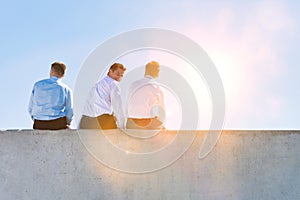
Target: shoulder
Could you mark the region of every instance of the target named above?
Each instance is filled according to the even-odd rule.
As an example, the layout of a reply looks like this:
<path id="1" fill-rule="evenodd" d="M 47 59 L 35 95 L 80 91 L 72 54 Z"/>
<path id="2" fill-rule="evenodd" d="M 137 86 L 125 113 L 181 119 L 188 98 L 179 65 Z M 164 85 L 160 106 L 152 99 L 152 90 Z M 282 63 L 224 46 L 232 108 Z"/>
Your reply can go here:
<path id="1" fill-rule="evenodd" d="M 105 76 L 105 77 L 99 80 L 98 81 L 94 86 L 97 87 L 107 87 L 111 85 L 112 83 L 110 79 L 110 78 L 107 77 L 109 76 Z"/>
<path id="2" fill-rule="evenodd" d="M 107 76 L 102 80 L 105 81 L 111 88 L 115 88 L 119 86 L 119 82 L 113 79 L 108 76 Z"/>
<path id="3" fill-rule="evenodd" d="M 67 91 L 71 92 L 71 90 L 69 86 L 64 83 L 60 81 L 56 82 L 58 83 L 58 87 L 59 86 Z"/>
<path id="4" fill-rule="evenodd" d="M 146 84 L 150 81 L 149 80 L 148 78 L 142 78 L 138 80 L 133 82 L 131 85 L 133 86 L 137 86 L 141 85 Z"/>
<path id="5" fill-rule="evenodd" d="M 49 83 L 49 78 L 45 78 L 47 79 L 43 79 L 36 82 L 34 84 L 35 88 L 37 86 L 43 85 Z"/>
<path id="6" fill-rule="evenodd" d="M 146 86 L 150 86 L 157 85 L 158 84 L 156 80 L 152 78 L 147 78 L 145 77 L 136 81 L 131 84 L 131 87 L 137 87 Z"/>

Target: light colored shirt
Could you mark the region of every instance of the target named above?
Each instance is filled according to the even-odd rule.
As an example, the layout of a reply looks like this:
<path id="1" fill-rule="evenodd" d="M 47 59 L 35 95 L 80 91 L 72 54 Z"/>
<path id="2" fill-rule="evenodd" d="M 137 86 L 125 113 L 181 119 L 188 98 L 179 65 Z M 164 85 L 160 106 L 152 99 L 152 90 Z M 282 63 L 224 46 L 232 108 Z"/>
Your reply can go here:
<path id="1" fill-rule="evenodd" d="M 61 82 L 61 80 L 55 76 L 51 76 L 53 77 L 36 82 L 33 87 L 29 103 L 28 110 L 30 115 L 32 119 L 43 120 L 52 120 L 57 119 L 63 117 L 67 117 L 67 123 L 70 124 L 72 120 L 73 114 L 72 91 L 68 86 Z"/>
<path id="2" fill-rule="evenodd" d="M 148 75 L 141 79 L 137 81 L 133 82 L 129 89 L 128 93 L 127 108 L 127 117 L 130 118 L 147 118 L 160 117 L 161 119 L 161 113 L 160 111 L 165 109 L 164 97 L 164 93 L 162 88 L 161 87 L 156 81 L 154 78 Z"/>
<path id="3" fill-rule="evenodd" d="M 95 85 L 90 91 L 87 99 L 86 104 L 83 110 L 83 115 L 91 117 L 95 117 L 99 116 L 103 114 L 108 114 L 113 115 L 116 117 L 117 121 L 117 126 L 120 128 L 124 128 L 125 124 L 125 119 L 121 98 L 120 91 L 119 82 L 113 79 L 108 76 L 107 76 L 102 79 L 103 80 L 98 81 Z"/>

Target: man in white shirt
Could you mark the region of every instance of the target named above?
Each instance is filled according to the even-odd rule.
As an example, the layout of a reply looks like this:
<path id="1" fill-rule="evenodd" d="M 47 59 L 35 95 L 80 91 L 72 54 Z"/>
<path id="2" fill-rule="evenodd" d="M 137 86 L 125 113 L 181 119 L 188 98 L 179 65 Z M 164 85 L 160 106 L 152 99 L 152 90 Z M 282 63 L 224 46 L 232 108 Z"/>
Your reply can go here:
<path id="1" fill-rule="evenodd" d="M 163 123 L 161 114 L 165 107 L 164 100 L 164 93 L 161 87 L 156 81 L 156 79 L 159 75 L 160 67 L 159 63 L 155 61 L 151 61 L 146 65 L 145 70 L 144 78 L 134 82 L 131 86 L 129 90 L 127 103 L 127 118 L 128 116 L 126 127 L 128 129 L 159 129 L 163 128 Z"/>
<path id="2" fill-rule="evenodd" d="M 96 83 L 89 93 L 86 104 L 83 111 L 83 115 L 80 122 L 79 128 L 84 129 L 114 129 L 119 128 L 123 129 L 125 126 L 125 120 L 120 93 L 119 83 L 121 80 L 126 69 L 122 64 L 118 63 L 114 63 L 110 68 L 108 73 L 106 77 Z"/>

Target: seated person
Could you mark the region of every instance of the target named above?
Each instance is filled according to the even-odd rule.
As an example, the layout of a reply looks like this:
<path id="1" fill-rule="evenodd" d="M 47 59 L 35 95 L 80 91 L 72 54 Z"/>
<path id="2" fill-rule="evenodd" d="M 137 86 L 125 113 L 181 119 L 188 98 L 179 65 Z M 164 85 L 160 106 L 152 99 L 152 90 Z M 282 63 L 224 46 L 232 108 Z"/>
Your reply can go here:
<path id="1" fill-rule="evenodd" d="M 29 103 L 28 110 L 31 117 L 34 120 L 33 129 L 48 130 L 54 130 L 65 129 L 69 128 L 73 116 L 72 97 L 72 93 L 69 87 L 62 83 L 60 79 L 64 77 L 66 69 L 66 65 L 61 62 L 54 62 L 51 66 L 50 74 L 50 78 L 45 79 L 39 81 L 35 83 L 32 91 Z"/>
<path id="2" fill-rule="evenodd" d="M 126 69 L 122 64 L 118 63 L 114 63 L 110 68 L 106 76 L 95 84 L 95 86 L 91 89 L 85 105 L 79 127 L 81 129 L 116 129 L 118 128 L 123 129 L 125 125 L 125 117 L 123 111 L 122 102 L 120 94 L 119 82 L 122 80 L 124 73 Z"/>
<path id="3" fill-rule="evenodd" d="M 164 110 L 164 93 L 162 89 L 155 79 L 159 76 L 160 67 L 158 62 L 152 61 L 147 64 L 145 68 L 145 73 L 143 78 L 139 80 L 132 83 L 128 92 L 127 109 L 127 117 L 126 129 L 159 129 L 163 128 L 163 124 L 162 120 L 160 116 L 161 110 Z"/>

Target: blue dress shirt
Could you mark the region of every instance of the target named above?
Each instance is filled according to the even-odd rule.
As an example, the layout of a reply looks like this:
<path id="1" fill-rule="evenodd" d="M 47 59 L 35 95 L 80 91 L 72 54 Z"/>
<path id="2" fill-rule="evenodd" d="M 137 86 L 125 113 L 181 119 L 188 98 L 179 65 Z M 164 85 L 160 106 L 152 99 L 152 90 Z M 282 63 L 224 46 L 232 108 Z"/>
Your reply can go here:
<path id="1" fill-rule="evenodd" d="M 43 120 L 52 120 L 63 117 L 67 117 L 67 123 L 70 124 L 73 116 L 72 93 L 69 87 L 62 83 L 60 79 L 55 76 L 53 76 L 47 79 L 41 80 L 35 83 L 31 95 L 28 110 L 32 119 Z"/>

